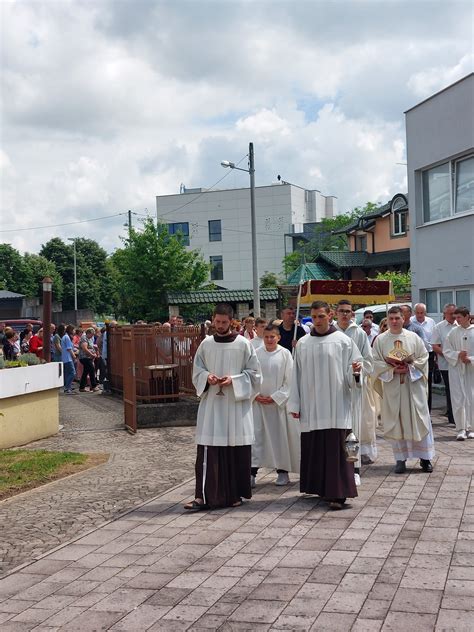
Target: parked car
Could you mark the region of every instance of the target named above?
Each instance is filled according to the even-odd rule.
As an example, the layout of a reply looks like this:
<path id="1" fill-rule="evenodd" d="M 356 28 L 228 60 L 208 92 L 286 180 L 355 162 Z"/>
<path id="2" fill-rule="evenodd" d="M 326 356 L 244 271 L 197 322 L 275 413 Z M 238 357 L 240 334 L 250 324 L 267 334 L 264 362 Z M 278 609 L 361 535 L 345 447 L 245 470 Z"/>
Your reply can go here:
<path id="1" fill-rule="evenodd" d="M 12 327 L 16 332 L 21 333 L 25 329 L 27 324 L 31 323 L 33 326 L 33 332 L 36 333 L 42 326 L 42 321 L 37 319 L 25 318 L 19 318 L 17 319 L 5 319 L 4 321 L 6 326 Z"/>
<path id="2" fill-rule="evenodd" d="M 366 310 L 371 310 L 374 315 L 374 323 L 379 324 L 381 320 L 387 316 L 387 308 L 386 304 L 379 304 L 377 305 L 373 305 L 358 309 L 355 312 L 355 318 L 356 324 L 360 325 L 363 319 L 363 315 Z M 409 305 L 412 306 L 411 302 L 406 302 L 404 303 L 389 303 L 389 308 L 393 306 Z"/>

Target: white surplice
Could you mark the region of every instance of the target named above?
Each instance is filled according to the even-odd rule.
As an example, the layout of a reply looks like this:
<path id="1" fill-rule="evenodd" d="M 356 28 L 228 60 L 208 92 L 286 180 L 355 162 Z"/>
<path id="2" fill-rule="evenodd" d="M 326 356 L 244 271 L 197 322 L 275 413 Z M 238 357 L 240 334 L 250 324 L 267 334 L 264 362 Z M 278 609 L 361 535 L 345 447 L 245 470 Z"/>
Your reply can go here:
<path id="1" fill-rule="evenodd" d="M 393 334 L 389 331 L 379 334 L 373 345 L 374 369 L 374 376 L 381 380 L 383 392 L 381 413 L 384 435 L 386 439 L 390 440 L 397 460 L 406 460 L 406 458 L 419 458 L 430 460 L 434 455 L 434 447 L 432 435 L 431 422 L 427 399 L 428 355 L 424 342 L 417 334 L 403 329 L 400 334 Z M 409 365 L 409 372 L 401 378 L 385 360 L 395 346 L 396 341 L 401 342 L 403 349 L 413 356 L 413 363 Z"/>
<path id="2" fill-rule="evenodd" d="M 252 401 L 261 386 L 261 372 L 255 349 L 245 337 L 238 335 L 233 342 L 216 342 L 213 337 L 208 337 L 203 340 L 195 355 L 193 370 L 193 381 L 197 394 L 201 398 L 197 419 L 196 444 L 208 446 L 228 446 L 251 445 L 254 440 Z M 219 377 L 231 375 L 232 379 L 231 385 L 222 388 L 224 395 L 217 395 L 220 389 L 219 385 L 208 385 L 207 379 L 211 372 Z"/>
<path id="3" fill-rule="evenodd" d="M 364 330 L 363 330 L 352 321 L 344 331 L 336 322 L 335 325 L 336 329 L 351 338 L 356 345 L 363 358 L 361 375 L 360 376 L 360 388 L 352 389 L 352 400 L 351 404 L 353 425 L 352 428 L 360 442 L 360 453 L 359 460 L 356 466 L 360 467 L 360 456 L 365 455 L 369 456 L 371 460 L 375 460 L 377 456 L 376 436 L 375 432 L 376 424 L 376 416 L 375 405 L 370 377 L 373 372 L 373 362 L 372 351 L 369 339 Z"/>
<path id="4" fill-rule="evenodd" d="M 264 342 L 263 338 L 260 338 L 260 337 L 256 335 L 250 342 L 255 349 L 256 350 L 263 346 Z"/>
<path id="5" fill-rule="evenodd" d="M 278 345 L 275 351 L 267 351 L 263 345 L 257 351 L 257 355 L 261 368 L 263 380 L 260 389 L 260 395 L 271 397 L 275 403 L 271 404 L 264 404 L 254 401 L 253 408 L 255 435 L 255 442 L 252 447 L 252 467 L 264 467 L 280 469 L 292 472 L 299 472 L 300 458 L 300 440 L 299 425 L 297 421 L 288 415 L 286 406 L 289 395 L 293 365 L 292 353 Z"/>
<path id="6" fill-rule="evenodd" d="M 300 413 L 300 427 L 302 433 L 328 429 L 352 429 L 351 402 L 351 387 L 357 387 L 353 377 L 352 363 L 364 361 L 354 342 L 346 335 L 338 331 L 334 332 L 324 336 L 308 335 L 300 339 L 295 349 L 294 367 L 289 401 L 287 407 L 290 412 Z"/>
<path id="7" fill-rule="evenodd" d="M 474 430 L 474 324 L 466 328 L 459 326 L 451 330 L 446 338 L 442 353 L 449 364 L 449 379 L 452 408 L 457 431 L 465 430 L 469 432 Z M 466 351 L 471 363 L 465 364 L 459 360 L 459 354 L 462 350 Z"/>

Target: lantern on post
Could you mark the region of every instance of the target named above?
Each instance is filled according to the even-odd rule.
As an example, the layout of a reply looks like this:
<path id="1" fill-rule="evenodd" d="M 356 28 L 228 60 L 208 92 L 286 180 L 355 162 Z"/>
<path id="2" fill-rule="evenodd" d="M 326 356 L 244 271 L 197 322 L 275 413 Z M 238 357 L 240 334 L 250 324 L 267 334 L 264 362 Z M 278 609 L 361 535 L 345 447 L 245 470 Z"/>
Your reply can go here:
<path id="1" fill-rule="evenodd" d="M 52 288 L 53 282 L 50 277 L 44 277 L 42 282 L 43 290 L 43 357 L 46 362 L 51 362 L 51 329 L 52 307 Z"/>

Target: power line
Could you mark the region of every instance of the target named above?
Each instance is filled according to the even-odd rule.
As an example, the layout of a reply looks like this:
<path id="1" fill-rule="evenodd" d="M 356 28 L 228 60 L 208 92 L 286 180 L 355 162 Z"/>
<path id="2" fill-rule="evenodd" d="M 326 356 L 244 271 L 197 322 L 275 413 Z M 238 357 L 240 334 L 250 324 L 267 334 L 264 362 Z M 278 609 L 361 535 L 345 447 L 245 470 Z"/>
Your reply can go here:
<path id="1" fill-rule="evenodd" d="M 34 227 L 16 228 L 12 229 L 0 230 L 0 233 L 7 233 L 34 230 L 38 230 L 52 228 L 74 225 L 91 222 L 122 216 L 127 214 L 127 212 L 121 212 L 113 214 L 89 219 L 80 220 L 73 222 L 63 223 L 51 225 L 47 225 Z"/>

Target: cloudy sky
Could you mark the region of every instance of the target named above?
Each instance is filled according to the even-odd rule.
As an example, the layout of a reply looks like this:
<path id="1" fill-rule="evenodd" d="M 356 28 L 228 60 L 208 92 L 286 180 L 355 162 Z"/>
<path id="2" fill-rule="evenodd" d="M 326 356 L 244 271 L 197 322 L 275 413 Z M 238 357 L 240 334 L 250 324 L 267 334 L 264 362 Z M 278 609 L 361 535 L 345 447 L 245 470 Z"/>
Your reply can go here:
<path id="1" fill-rule="evenodd" d="M 1 211 L 0 242 L 9 242 L 21 251 L 36 252 L 51 236 L 94 238 L 110 252 L 120 243 L 126 211 L 155 214 L 155 195 L 178 193 L 180 185 L 210 187 L 228 173 L 218 187 L 248 186 L 247 174 L 222 171 L 221 159 L 240 160 L 247 152 L 249 140 L 255 144 L 257 186 L 271 183 L 279 173 L 284 180 L 338 197 L 341 211 L 369 201 L 383 202 L 406 187 L 405 150 L 403 111 L 473 70 L 473 3 L 469 0 L 271 0 L 45 0 L 1 0 Z M 52 227 L 82 220 L 86 223 Z"/>

